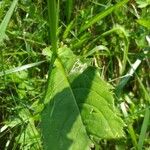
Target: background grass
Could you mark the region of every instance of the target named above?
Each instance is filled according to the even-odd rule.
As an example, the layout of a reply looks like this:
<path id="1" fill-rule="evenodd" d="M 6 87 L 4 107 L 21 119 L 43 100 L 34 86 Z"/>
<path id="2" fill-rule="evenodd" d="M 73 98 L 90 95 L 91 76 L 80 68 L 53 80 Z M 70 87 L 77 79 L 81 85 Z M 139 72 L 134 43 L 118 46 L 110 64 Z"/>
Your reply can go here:
<path id="1" fill-rule="evenodd" d="M 95 0 L 79 1 L 81 0 L 71 1 L 60 1 L 60 17 L 57 31 L 59 36 L 58 47 L 66 46 L 72 49 L 74 54 L 88 58 L 90 64 L 98 67 L 102 77 L 114 86 L 115 95 L 116 99 L 115 102 L 119 109 L 126 124 L 125 131 L 126 135 L 125 139 L 112 141 L 101 140 L 99 144 L 102 149 L 149 149 L 150 145 L 150 111 L 149 113 L 150 105 L 150 34 L 149 22 L 150 18 L 150 2 L 143 0 L 128 1 L 125 5 L 126 0 L 122 1 L 116 0 L 99 1 Z M 44 50 L 51 44 L 49 38 L 49 28 L 47 10 L 47 2 L 39 0 L 33 1 L 30 0 L 22 1 L 14 1 L 15 7 L 10 6 L 14 3 L 10 0 L 2 0 L 0 3 L 0 31 L 2 40 L 0 40 L 0 149 L 42 149 L 40 127 L 40 113 L 43 106 L 39 103 L 42 99 L 44 95 L 49 66 L 49 60 Z"/>

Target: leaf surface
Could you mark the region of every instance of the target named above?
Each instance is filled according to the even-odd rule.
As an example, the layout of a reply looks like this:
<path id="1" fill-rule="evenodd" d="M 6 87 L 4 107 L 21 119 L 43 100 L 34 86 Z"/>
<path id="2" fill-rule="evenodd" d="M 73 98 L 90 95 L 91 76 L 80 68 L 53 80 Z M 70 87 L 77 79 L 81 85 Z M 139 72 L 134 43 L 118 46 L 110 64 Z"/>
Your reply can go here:
<path id="1" fill-rule="evenodd" d="M 123 130 L 123 121 L 119 118 L 115 108 L 114 105 L 114 101 L 113 94 L 111 91 L 112 87 L 100 78 L 96 69 L 92 67 L 89 67 L 80 75 L 75 79 L 73 81 L 71 85 L 72 85 L 73 92 L 75 96 L 78 106 L 80 110 L 82 119 L 87 131 L 88 135 L 94 136 L 98 138 L 107 139 L 111 139 L 120 138 L 124 136 Z"/>
<path id="2" fill-rule="evenodd" d="M 42 115 L 42 128 L 44 140 L 45 149 L 60 150 L 87 150 L 91 148 L 92 143 L 90 139 L 91 135 L 93 137 L 108 139 L 123 137 L 123 123 L 121 119 L 117 115 L 116 111 L 114 107 L 114 101 L 112 93 L 110 92 L 111 86 L 106 84 L 99 76 L 95 68 L 89 67 L 82 73 L 70 75 L 67 75 L 60 60 L 57 60 L 56 67 L 52 69 L 51 76 L 49 82 L 48 91 L 45 100 L 45 108 Z"/>
<path id="3" fill-rule="evenodd" d="M 89 150 L 90 144 L 91 143 L 87 134 L 84 126 L 82 120 L 78 106 L 72 90 L 66 76 L 64 76 L 64 72 L 58 67 L 57 69 L 57 67 L 52 70 L 51 74 L 51 78 L 49 82 L 48 90 L 47 95 L 45 99 L 46 106 L 43 112 L 42 117 L 42 128 L 44 139 L 44 143 L 45 149 L 50 150 L 48 149 L 57 150 Z"/>
<path id="4" fill-rule="evenodd" d="M 150 29 L 150 19 L 138 19 L 137 22 L 141 25 L 147 28 L 148 29 Z"/>

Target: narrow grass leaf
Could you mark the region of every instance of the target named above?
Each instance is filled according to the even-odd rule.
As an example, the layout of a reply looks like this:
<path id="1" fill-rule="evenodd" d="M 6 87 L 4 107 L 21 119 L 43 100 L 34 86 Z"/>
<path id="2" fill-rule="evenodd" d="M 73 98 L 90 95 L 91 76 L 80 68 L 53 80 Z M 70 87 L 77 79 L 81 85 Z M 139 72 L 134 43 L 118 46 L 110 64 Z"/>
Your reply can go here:
<path id="1" fill-rule="evenodd" d="M 145 114 L 142 126 L 141 131 L 139 138 L 138 146 L 138 150 L 142 150 L 143 149 L 144 139 L 145 141 L 146 131 L 147 131 L 150 119 L 150 111 L 148 107 L 145 112 Z"/>
<path id="2" fill-rule="evenodd" d="M 143 81 L 137 76 L 139 75 L 136 75 L 138 81 L 141 89 L 142 90 L 144 95 L 144 99 L 149 103 L 150 103 L 150 95 L 146 88 L 145 89 L 145 85 L 141 82 Z"/>
<path id="3" fill-rule="evenodd" d="M 4 41 L 3 40 L 5 39 L 5 32 L 11 17 L 15 8 L 17 4 L 18 0 L 13 0 L 13 1 L 8 11 L 7 12 L 7 13 L 2 21 L 0 25 L 0 43 Z"/>
<path id="4" fill-rule="evenodd" d="M 48 19 L 50 30 L 50 38 L 52 46 L 53 51 L 55 54 L 56 55 L 57 51 L 56 53 L 57 49 L 57 35 L 58 19 L 59 16 L 58 11 L 59 13 L 58 7 L 58 3 L 56 3 L 56 0 L 47 0 L 48 9 L 48 13 L 49 21 Z"/>
<path id="5" fill-rule="evenodd" d="M 103 46 L 104 45 L 100 45 L 98 46 L 97 46 L 85 54 L 84 57 L 86 57 L 90 56 L 99 51 L 104 51 L 104 50 L 108 52 L 108 55 L 110 53 L 107 47 Z"/>
<path id="6" fill-rule="evenodd" d="M 66 0 L 66 10 L 67 22 L 69 22 L 71 17 L 73 6 L 73 1 L 75 0 Z"/>
<path id="7" fill-rule="evenodd" d="M 124 27 L 119 25 L 115 25 L 113 28 L 113 29 L 110 30 L 103 33 L 101 36 L 105 36 L 115 32 L 119 35 L 123 36 L 124 38 L 124 44 L 125 42 L 124 46 L 123 55 L 122 66 L 120 70 L 120 72 L 121 76 L 124 72 L 125 71 L 128 57 L 129 43 L 128 34 Z"/>
<path id="8" fill-rule="evenodd" d="M 116 95 L 119 97 L 120 97 L 120 95 L 123 89 L 128 82 L 129 80 L 133 75 L 141 63 L 141 60 L 139 59 L 137 59 L 134 64 L 132 64 L 130 69 L 126 75 L 125 74 L 124 79 L 123 77 L 117 86 L 115 90 Z"/>
<path id="9" fill-rule="evenodd" d="M 45 62 L 46 61 L 39 61 L 41 62 L 33 63 L 29 64 L 18 67 L 7 70 L 1 71 L 0 73 L 0 77 L 6 75 L 14 73 L 28 69 L 39 65 Z"/>
<path id="10" fill-rule="evenodd" d="M 94 24 L 98 21 L 102 19 L 110 14 L 116 9 L 120 8 L 121 7 L 129 1 L 130 0 L 123 0 L 119 2 L 115 5 L 113 6 L 112 6 L 105 10 L 106 11 L 101 12 L 95 16 L 85 22 L 88 22 L 82 26 L 80 30 L 80 34 L 82 32 Z"/>
<path id="11" fill-rule="evenodd" d="M 68 36 L 70 32 L 71 34 L 71 29 L 73 28 L 75 20 L 74 22 L 74 20 L 69 23 L 70 24 L 66 27 L 66 31 L 65 29 L 63 36 L 63 39 L 66 39 Z"/>

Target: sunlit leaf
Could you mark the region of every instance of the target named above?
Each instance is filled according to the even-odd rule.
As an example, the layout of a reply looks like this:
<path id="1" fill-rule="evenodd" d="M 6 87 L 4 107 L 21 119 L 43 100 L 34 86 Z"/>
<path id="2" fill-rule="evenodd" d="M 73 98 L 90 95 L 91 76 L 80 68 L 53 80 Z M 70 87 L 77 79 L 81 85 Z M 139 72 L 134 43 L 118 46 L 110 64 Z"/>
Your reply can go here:
<path id="1" fill-rule="evenodd" d="M 114 102 L 113 95 L 110 90 L 111 90 L 111 86 L 106 84 L 99 76 L 95 68 L 90 67 L 86 69 L 83 73 L 75 74 L 68 77 L 61 69 L 63 69 L 57 65 L 58 66 L 54 69 L 52 71 L 47 94 L 45 101 L 46 105 L 42 115 L 42 128 L 44 140 L 44 144 L 46 149 L 50 149 L 50 148 L 58 150 L 69 149 L 73 150 L 81 148 L 79 149 L 85 150 L 90 148 L 91 143 L 89 139 L 91 136 L 94 137 L 106 139 L 110 139 L 119 138 L 124 136 L 123 131 L 123 123 L 121 119 L 117 115 L 116 111 L 114 107 Z"/>
<path id="2" fill-rule="evenodd" d="M 138 19 L 137 22 L 141 25 L 149 29 L 150 29 L 150 19 Z"/>

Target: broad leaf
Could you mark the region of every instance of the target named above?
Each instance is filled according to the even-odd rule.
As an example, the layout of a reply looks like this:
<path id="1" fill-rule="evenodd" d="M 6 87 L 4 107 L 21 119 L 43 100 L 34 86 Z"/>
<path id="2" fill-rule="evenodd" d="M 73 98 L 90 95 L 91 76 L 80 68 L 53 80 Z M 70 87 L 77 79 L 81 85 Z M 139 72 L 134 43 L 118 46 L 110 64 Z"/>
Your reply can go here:
<path id="1" fill-rule="evenodd" d="M 113 95 L 111 91 L 109 91 L 113 88 L 105 82 L 100 78 L 96 69 L 91 67 L 88 67 L 82 74 L 77 76 L 71 83 L 74 95 L 81 113 L 81 116 L 87 132 L 89 135 L 104 139 L 111 139 L 123 137 L 123 129 L 122 131 L 123 124 L 122 120 L 117 116 L 117 113 L 114 106 L 114 102 Z"/>
<path id="2" fill-rule="evenodd" d="M 88 150 L 90 146 L 90 141 L 86 132 L 85 127 L 83 124 L 78 106 L 71 87 L 64 73 L 61 69 L 61 67 L 56 68 L 52 70 L 47 95 L 45 99 L 46 106 L 43 112 L 42 117 L 42 125 L 41 123 L 43 134 L 44 142 L 44 146 L 46 150 L 80 150 L 78 149 L 84 150 Z"/>
<path id="3" fill-rule="evenodd" d="M 94 137 L 108 139 L 123 137 L 123 133 L 122 129 L 123 127 L 123 123 L 121 119 L 117 115 L 116 111 L 114 107 L 114 102 L 112 94 L 110 91 L 111 87 L 101 80 L 97 73 L 96 69 L 91 67 L 86 69 L 82 74 L 76 74 L 68 76 L 63 68 L 60 60 L 58 60 L 56 67 L 52 70 L 51 75 L 49 82 L 48 91 L 45 100 L 45 108 L 42 115 L 42 127 L 45 149 L 60 150 L 83 150 L 90 149 L 91 144 L 90 137 Z"/>
<path id="4" fill-rule="evenodd" d="M 44 148 L 47 150 L 89 150 L 92 145 L 91 137 L 106 138 L 117 138 L 123 136 L 123 123 L 121 119 L 116 116 L 116 112 L 114 108 L 112 93 L 110 91 L 110 87 L 97 76 L 96 70 L 92 68 L 88 68 L 82 73 L 71 75 L 68 74 L 68 68 L 71 68 L 74 61 L 69 61 L 74 59 L 69 49 L 61 49 L 61 54 L 57 48 L 57 36 L 56 32 L 58 20 L 55 11 L 59 12 L 55 0 L 51 1 L 48 0 L 49 19 L 49 23 L 51 31 L 52 52 L 53 52 L 51 61 L 52 63 L 50 69 L 47 88 L 44 100 L 45 107 L 42 113 L 42 118 L 41 126 L 43 134 Z M 115 9 L 119 7 L 128 2 L 128 0 L 124 0 L 104 12 L 103 14 L 99 14 L 91 20 L 81 29 L 81 32 L 85 30 L 92 25 L 109 14 Z M 54 59 L 55 61 L 55 65 L 53 65 Z"/>

